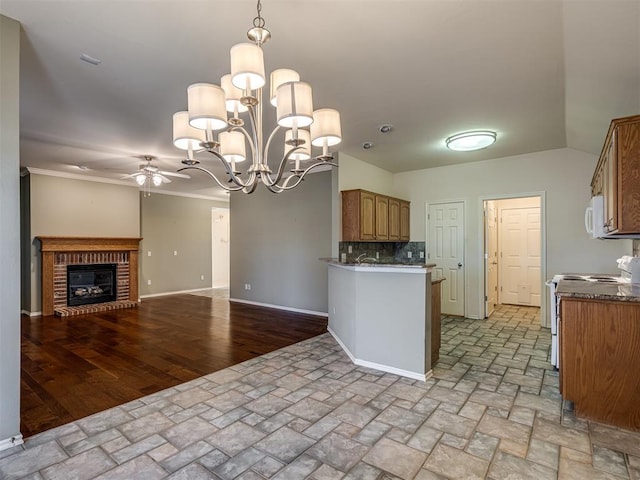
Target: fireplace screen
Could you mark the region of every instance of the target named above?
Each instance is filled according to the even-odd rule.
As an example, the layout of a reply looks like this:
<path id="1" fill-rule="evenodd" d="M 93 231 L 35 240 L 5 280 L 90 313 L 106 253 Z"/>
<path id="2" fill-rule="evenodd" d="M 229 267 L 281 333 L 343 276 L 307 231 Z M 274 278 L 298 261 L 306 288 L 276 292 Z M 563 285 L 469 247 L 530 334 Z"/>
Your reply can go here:
<path id="1" fill-rule="evenodd" d="M 68 288 L 67 303 L 68 306 L 74 306 L 107 302 L 116 301 L 116 288 L 117 268 L 117 264 L 84 264 L 80 265 L 67 265 L 67 284 Z"/>

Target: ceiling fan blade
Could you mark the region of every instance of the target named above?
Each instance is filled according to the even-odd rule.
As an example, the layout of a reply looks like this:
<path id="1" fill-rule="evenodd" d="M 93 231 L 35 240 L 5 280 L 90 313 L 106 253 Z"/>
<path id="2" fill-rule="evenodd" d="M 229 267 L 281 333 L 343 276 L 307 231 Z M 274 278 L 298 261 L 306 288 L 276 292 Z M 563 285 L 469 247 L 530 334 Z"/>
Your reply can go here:
<path id="1" fill-rule="evenodd" d="M 171 183 L 171 180 L 163 175 L 158 173 L 157 175 L 159 175 L 163 182 L 166 183 Z"/>
<path id="2" fill-rule="evenodd" d="M 190 179 L 191 178 L 189 175 L 175 172 L 163 171 L 158 171 L 157 173 L 164 175 L 169 176 L 180 178 Z"/>
<path id="3" fill-rule="evenodd" d="M 138 176 L 141 172 L 136 172 L 131 174 L 130 174 L 120 177 L 120 179 L 126 179 Z"/>

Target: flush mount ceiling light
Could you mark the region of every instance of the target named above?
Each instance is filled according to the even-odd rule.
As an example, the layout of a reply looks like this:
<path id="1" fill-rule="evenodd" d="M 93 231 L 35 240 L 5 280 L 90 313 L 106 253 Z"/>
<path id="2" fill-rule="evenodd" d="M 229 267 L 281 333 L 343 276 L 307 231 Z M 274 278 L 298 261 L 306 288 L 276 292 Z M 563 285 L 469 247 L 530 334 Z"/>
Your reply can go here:
<path id="1" fill-rule="evenodd" d="M 482 149 L 488 147 L 496 141 L 496 132 L 485 130 L 479 130 L 475 131 L 471 131 L 459 133 L 451 136 L 446 139 L 446 146 L 450 149 L 456 151 L 470 151 Z"/>
<path id="2" fill-rule="evenodd" d="M 313 111 L 311 85 L 300 80 L 300 75 L 293 70 L 281 69 L 270 72 L 269 101 L 276 109 L 277 125 L 267 138 L 263 132 L 263 88 L 266 84 L 262 46 L 271 36 L 261 15 L 261 0 L 257 1 L 257 14 L 247 35 L 253 43 L 239 43 L 230 49 L 231 74 L 221 77 L 221 86 L 207 83 L 192 84 L 187 90 L 188 109 L 173 115 L 173 140 L 176 147 L 187 151 L 184 169 L 200 170 L 208 175 L 224 190 L 252 193 L 261 181 L 271 192 L 278 193 L 295 188 L 311 170 L 323 166 L 337 166 L 327 148 L 339 144 L 342 138 L 339 111 L 326 108 Z M 193 153 L 204 150 L 213 155 L 221 162 L 228 175 L 228 182 L 222 181 L 206 168 L 200 166 Z M 279 129 L 285 129 L 283 156 L 274 171 L 269 165 L 269 148 Z M 237 164 L 248 158 L 251 162 L 244 175 L 235 169 Z M 322 148 L 322 153 L 316 157 L 311 155 L 311 145 Z M 251 129 L 246 129 L 241 114 L 247 115 Z M 289 175 L 284 174 L 289 161 L 294 163 Z"/>

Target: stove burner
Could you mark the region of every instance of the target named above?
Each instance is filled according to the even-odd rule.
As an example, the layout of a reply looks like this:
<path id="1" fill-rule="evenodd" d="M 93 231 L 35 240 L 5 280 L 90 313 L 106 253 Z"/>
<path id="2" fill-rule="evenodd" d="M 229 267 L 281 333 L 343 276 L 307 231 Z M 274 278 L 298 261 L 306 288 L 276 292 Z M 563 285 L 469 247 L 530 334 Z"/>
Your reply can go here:
<path id="1" fill-rule="evenodd" d="M 585 281 L 588 279 L 583 276 L 571 275 L 562 275 L 561 278 L 563 280 L 570 280 Z"/>

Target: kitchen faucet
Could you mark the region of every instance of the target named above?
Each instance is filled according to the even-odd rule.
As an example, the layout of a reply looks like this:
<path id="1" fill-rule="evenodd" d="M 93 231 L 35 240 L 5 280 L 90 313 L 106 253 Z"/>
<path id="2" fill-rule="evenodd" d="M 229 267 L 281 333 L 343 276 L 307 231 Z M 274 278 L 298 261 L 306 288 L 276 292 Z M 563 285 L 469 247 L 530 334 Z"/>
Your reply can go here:
<path id="1" fill-rule="evenodd" d="M 370 257 L 366 257 L 366 252 L 357 257 L 356 262 L 357 264 L 366 263 L 377 263 L 378 259 Z"/>

